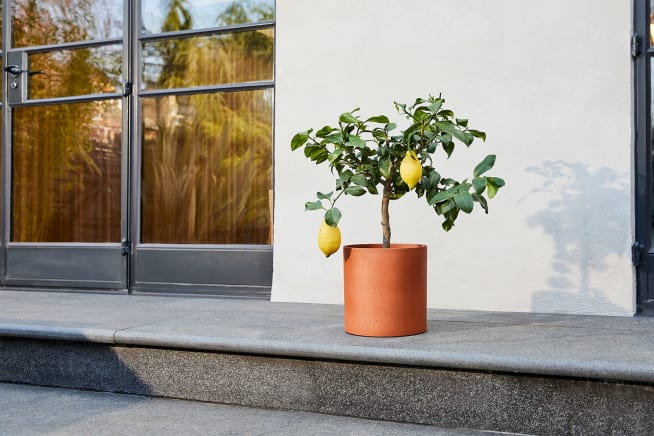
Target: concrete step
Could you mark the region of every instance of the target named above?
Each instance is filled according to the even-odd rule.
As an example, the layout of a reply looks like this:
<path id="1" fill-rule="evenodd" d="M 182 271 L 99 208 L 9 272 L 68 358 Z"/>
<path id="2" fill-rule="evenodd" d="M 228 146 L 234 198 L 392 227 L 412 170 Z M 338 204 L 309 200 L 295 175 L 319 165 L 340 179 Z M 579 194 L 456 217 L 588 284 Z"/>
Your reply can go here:
<path id="1" fill-rule="evenodd" d="M 20 435 L 32 434 L 69 436 L 74 434 L 97 435 L 262 435 L 268 436 L 325 435 L 389 436 L 393 435 L 492 436 L 500 433 L 483 432 L 461 429 L 445 429 L 429 426 L 369 420 L 312 413 L 264 409 L 130 395 L 0 383 L 0 428 L 3 434 Z"/>
<path id="2" fill-rule="evenodd" d="M 535 434 L 648 434 L 654 426 L 654 319 L 429 311 L 429 332 L 415 337 L 382 339 L 353 337 L 342 332 L 342 307 L 230 300 L 76 294 L 12 293 L 0 292 L 0 380 L 15 383 L 85 389 L 293 411 L 297 411 L 452 428 Z"/>

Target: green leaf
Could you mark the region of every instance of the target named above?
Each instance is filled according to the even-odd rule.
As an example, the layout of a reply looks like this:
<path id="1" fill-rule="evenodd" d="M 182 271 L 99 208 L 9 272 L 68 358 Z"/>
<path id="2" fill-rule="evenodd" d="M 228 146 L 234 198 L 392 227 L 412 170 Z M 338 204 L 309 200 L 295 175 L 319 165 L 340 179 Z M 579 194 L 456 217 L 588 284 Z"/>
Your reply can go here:
<path id="1" fill-rule="evenodd" d="M 327 200 L 331 199 L 332 195 L 333 195 L 333 191 L 326 194 L 319 192 L 317 192 L 317 198 L 323 200 Z"/>
<path id="2" fill-rule="evenodd" d="M 454 113 L 450 110 L 443 110 L 439 112 L 438 113 L 439 116 L 451 118 L 454 117 Z"/>
<path id="3" fill-rule="evenodd" d="M 388 157 L 384 157 L 379 160 L 379 169 L 382 176 L 387 179 L 390 177 L 391 163 L 390 158 Z"/>
<path id="4" fill-rule="evenodd" d="M 472 181 L 472 184 L 474 189 L 477 194 L 482 194 L 486 188 L 486 179 L 484 178 L 475 177 Z"/>
<path id="5" fill-rule="evenodd" d="M 348 181 L 351 179 L 353 175 L 352 171 L 345 169 L 347 170 L 343 170 L 340 174 L 340 178 L 343 182 L 347 182 Z"/>
<path id="6" fill-rule="evenodd" d="M 345 123 L 352 124 L 356 124 L 360 121 L 349 112 L 345 112 L 340 115 L 339 120 L 340 122 Z"/>
<path id="7" fill-rule="evenodd" d="M 371 122 L 383 124 L 388 124 L 389 122 L 389 120 L 387 116 L 383 115 L 377 115 L 379 116 L 374 116 L 369 118 L 365 121 L 366 123 Z"/>
<path id="8" fill-rule="evenodd" d="M 453 136 L 457 138 L 459 141 L 463 142 L 466 146 L 470 146 L 474 140 L 474 138 L 470 133 L 462 131 L 456 130 L 453 132 Z"/>
<path id="9" fill-rule="evenodd" d="M 429 173 L 430 186 L 434 186 L 434 187 L 439 183 L 440 179 L 441 178 L 439 173 L 435 170 L 434 171 Z"/>
<path id="10" fill-rule="evenodd" d="M 376 186 L 372 185 L 372 184 L 367 186 L 368 191 L 370 194 L 377 195 L 379 193 L 376 187 Z"/>
<path id="11" fill-rule="evenodd" d="M 449 142 L 447 143 L 443 143 L 443 148 L 446 153 L 448 158 L 451 156 L 454 150 L 455 146 L 453 142 Z"/>
<path id="12" fill-rule="evenodd" d="M 473 135 L 467 132 L 464 132 L 458 129 L 452 122 L 448 121 L 440 121 L 436 123 L 437 127 L 443 131 L 450 134 L 460 141 L 468 146 L 472 143 L 474 139 Z"/>
<path id="13" fill-rule="evenodd" d="M 332 163 L 337 160 L 344 151 L 344 150 L 340 148 L 336 148 L 329 156 L 328 160 L 331 164 Z"/>
<path id="14" fill-rule="evenodd" d="M 437 214 L 441 215 L 445 214 L 450 211 L 457 207 L 454 201 L 450 200 L 447 201 L 447 202 L 440 204 L 437 205 L 435 211 L 436 209 Z"/>
<path id="15" fill-rule="evenodd" d="M 317 131 L 316 134 L 317 137 L 323 138 L 329 135 L 336 130 L 336 129 L 330 126 L 324 126 L 324 127 Z"/>
<path id="16" fill-rule="evenodd" d="M 415 110 L 414 117 L 415 120 L 421 122 L 430 117 L 431 115 L 428 109 L 424 107 L 420 107 Z"/>
<path id="17" fill-rule="evenodd" d="M 428 204 L 431 205 L 437 204 L 447 200 L 454 197 L 457 193 L 449 190 L 444 190 L 437 193 L 433 196 L 429 198 L 428 199 Z"/>
<path id="18" fill-rule="evenodd" d="M 458 119 L 458 118 L 455 120 L 457 125 L 466 128 L 468 124 L 468 119 Z"/>
<path id="19" fill-rule="evenodd" d="M 351 178 L 351 182 L 355 184 L 360 186 L 365 187 L 368 185 L 368 180 L 366 176 L 362 174 L 356 174 Z"/>
<path id="20" fill-rule="evenodd" d="M 496 158 L 496 155 L 489 155 L 485 157 L 483 161 L 478 164 L 475 168 L 473 172 L 474 176 L 476 177 L 480 176 L 489 170 L 494 166 Z"/>
<path id="21" fill-rule="evenodd" d="M 486 178 L 487 182 L 488 196 L 490 199 L 494 198 L 497 192 L 505 183 L 503 179 L 494 177 L 488 177 Z"/>
<path id="22" fill-rule="evenodd" d="M 488 205 L 486 199 L 481 195 L 473 192 L 472 196 L 474 201 L 478 202 L 484 210 L 487 215 L 488 213 Z"/>
<path id="23" fill-rule="evenodd" d="M 338 133 L 327 135 L 329 136 L 324 137 L 324 141 L 321 142 L 325 143 L 342 144 L 343 142 L 343 137 L 342 135 L 339 131 Z"/>
<path id="24" fill-rule="evenodd" d="M 312 202 L 306 202 L 305 205 L 305 211 L 316 210 L 323 208 L 321 201 L 314 201 Z"/>
<path id="25" fill-rule="evenodd" d="M 326 223 L 331 226 L 333 227 L 337 226 L 337 225 L 340 220 L 342 215 L 341 214 L 340 210 L 334 207 L 331 207 L 325 214 L 324 218 Z"/>
<path id="26" fill-rule="evenodd" d="M 498 188 L 505 186 L 505 182 L 502 178 L 494 177 L 489 177 L 486 179 L 490 181 Z"/>
<path id="27" fill-rule="evenodd" d="M 454 200 L 456 204 L 463 212 L 468 213 L 472 212 L 474 206 L 474 202 L 472 197 L 469 192 L 460 192 L 454 196 Z"/>
<path id="28" fill-rule="evenodd" d="M 436 99 L 435 101 L 428 106 L 430 111 L 434 113 L 435 113 L 439 110 L 443 103 L 443 100 L 441 99 Z"/>
<path id="29" fill-rule="evenodd" d="M 315 146 L 306 146 L 305 149 L 305 155 L 317 164 L 321 163 L 329 158 L 329 154 L 325 147 Z"/>
<path id="30" fill-rule="evenodd" d="M 475 137 L 482 139 L 484 142 L 486 139 L 486 133 L 481 131 L 469 129 L 469 130 L 466 131 L 471 134 L 474 138 Z"/>
<path id="31" fill-rule="evenodd" d="M 291 144 L 291 148 L 293 151 L 301 147 L 307 142 L 309 138 L 309 134 L 311 130 L 309 130 L 309 131 L 297 133 L 292 139 Z"/>
<path id="32" fill-rule="evenodd" d="M 387 123 L 385 127 L 385 131 L 388 132 L 397 128 L 397 125 L 394 123 Z"/>
<path id="33" fill-rule="evenodd" d="M 366 142 L 358 136 L 354 135 L 352 137 L 351 135 L 349 139 L 346 143 L 347 146 L 351 146 L 357 148 L 362 148 L 366 146 Z"/>
<path id="34" fill-rule="evenodd" d="M 442 227 L 444 231 L 449 232 L 452 228 L 454 225 L 454 223 L 453 222 L 449 220 L 445 220 L 442 224 Z"/>
<path id="35" fill-rule="evenodd" d="M 348 195 L 355 196 L 360 196 L 366 193 L 366 191 L 363 187 L 359 186 L 348 186 L 350 187 L 346 188 L 344 192 Z"/>

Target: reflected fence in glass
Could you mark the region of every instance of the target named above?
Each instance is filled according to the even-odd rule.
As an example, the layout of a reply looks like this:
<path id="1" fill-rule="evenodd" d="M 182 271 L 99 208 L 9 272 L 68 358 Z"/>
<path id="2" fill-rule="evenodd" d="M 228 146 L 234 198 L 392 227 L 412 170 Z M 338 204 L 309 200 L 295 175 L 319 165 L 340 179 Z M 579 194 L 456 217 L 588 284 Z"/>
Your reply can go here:
<path id="1" fill-rule="evenodd" d="M 272 205 L 272 127 L 273 89 L 192 95 L 174 95 L 142 98 L 143 171 L 142 180 L 142 215 L 141 238 L 143 243 L 194 244 L 258 244 L 267 245 L 271 243 Z"/>
<path id="2" fill-rule="evenodd" d="M 121 100 L 106 100 L 86 103 L 14 108 L 13 138 L 11 240 L 15 242 L 120 242 L 121 227 Z"/>

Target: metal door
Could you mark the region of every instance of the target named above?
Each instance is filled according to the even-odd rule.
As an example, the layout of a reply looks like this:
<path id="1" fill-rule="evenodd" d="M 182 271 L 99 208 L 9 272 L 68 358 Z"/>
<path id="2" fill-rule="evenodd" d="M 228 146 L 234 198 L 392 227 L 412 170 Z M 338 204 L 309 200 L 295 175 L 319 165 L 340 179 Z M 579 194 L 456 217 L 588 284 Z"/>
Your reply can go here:
<path id="1" fill-rule="evenodd" d="M 4 6 L 5 39 L 4 162 L 5 286 L 44 286 L 128 290 L 135 292 L 212 294 L 268 298 L 272 271 L 272 140 L 274 8 L 273 2 L 210 2 L 186 0 L 50 0 L 46 1 L 18 0 Z"/>
<path id="2" fill-rule="evenodd" d="M 652 15 L 654 8 L 654 0 L 634 0 L 634 31 L 631 41 L 631 48 L 634 65 L 635 134 L 635 193 L 636 237 L 632 249 L 632 256 L 637 275 L 638 311 L 642 313 L 654 313 L 654 245 L 653 241 L 654 211 L 654 184 L 652 134 L 652 70 L 652 63 L 654 59 L 654 49 L 652 29 L 654 22 Z"/>

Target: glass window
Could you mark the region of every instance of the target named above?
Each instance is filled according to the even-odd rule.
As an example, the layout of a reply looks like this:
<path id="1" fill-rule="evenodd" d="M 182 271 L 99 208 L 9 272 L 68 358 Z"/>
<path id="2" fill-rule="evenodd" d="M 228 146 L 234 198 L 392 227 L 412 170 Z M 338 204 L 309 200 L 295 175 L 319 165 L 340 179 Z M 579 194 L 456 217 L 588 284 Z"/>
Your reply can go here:
<path id="1" fill-rule="evenodd" d="M 143 132 L 142 243 L 245 244 L 270 244 L 271 227 L 272 153 L 272 124 L 273 90 L 264 90 L 182 96 L 170 96 L 142 99 Z"/>
<path id="2" fill-rule="evenodd" d="M 14 47 L 46 45 L 73 42 L 117 38 L 122 36 L 123 0 L 13 0 L 12 5 Z"/>
<path id="3" fill-rule="evenodd" d="M 15 108 L 13 125 L 12 242 L 120 242 L 121 154 L 121 103 L 118 99 L 98 102 Z"/>
<path id="4" fill-rule="evenodd" d="M 36 99 L 118 92 L 121 85 L 122 45 L 109 45 L 98 47 L 70 50 L 51 51 L 46 53 L 37 53 L 29 56 L 29 69 L 38 73 L 30 75 L 29 92 L 29 98 Z"/>
<path id="5" fill-rule="evenodd" d="M 266 80 L 273 80 L 273 51 L 274 29 L 263 29 L 262 30 L 238 32 L 226 34 L 182 39 L 173 39 L 143 44 L 143 88 L 148 89 L 174 88 Z"/>
<path id="6" fill-rule="evenodd" d="M 235 24 L 254 23 L 263 21 L 274 20 L 274 0 L 268 0 L 172 0 L 142 0 L 142 6 L 143 32 L 152 34 L 184 30 L 193 30 Z"/>

